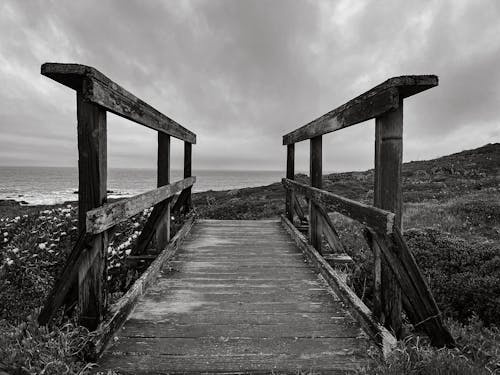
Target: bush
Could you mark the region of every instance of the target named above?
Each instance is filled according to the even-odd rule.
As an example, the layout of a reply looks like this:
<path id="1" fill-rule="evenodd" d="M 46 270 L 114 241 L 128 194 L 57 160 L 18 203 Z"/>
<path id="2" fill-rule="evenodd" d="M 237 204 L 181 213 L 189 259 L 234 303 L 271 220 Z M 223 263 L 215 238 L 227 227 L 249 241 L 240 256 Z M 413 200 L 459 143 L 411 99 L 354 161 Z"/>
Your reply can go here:
<path id="1" fill-rule="evenodd" d="M 405 238 L 419 265 L 424 274 L 428 279 L 430 287 L 439 306 L 444 313 L 462 322 L 467 322 L 475 313 L 486 324 L 500 324 L 500 247 L 490 242 L 467 241 L 433 229 L 425 229 L 423 230 L 410 230 L 405 232 Z"/>
<path id="2" fill-rule="evenodd" d="M 85 364 L 84 357 L 90 337 L 87 330 L 68 322 L 60 328 L 54 328 L 51 332 L 45 327 L 39 327 L 33 316 L 29 316 L 27 321 L 15 326 L 8 323 L 4 320 L 0 322 L 0 365 L 0 369 L 4 369 L 7 373 L 26 374 L 44 374 L 49 375 L 70 374 L 81 374 L 85 368 L 89 368 L 91 364 Z"/>

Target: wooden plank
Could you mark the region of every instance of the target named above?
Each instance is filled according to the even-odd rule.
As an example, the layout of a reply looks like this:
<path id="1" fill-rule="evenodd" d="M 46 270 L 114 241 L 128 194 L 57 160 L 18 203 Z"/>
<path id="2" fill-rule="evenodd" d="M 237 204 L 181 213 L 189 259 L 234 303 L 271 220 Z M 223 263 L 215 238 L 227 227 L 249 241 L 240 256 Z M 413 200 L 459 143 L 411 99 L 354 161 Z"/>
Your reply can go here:
<path id="1" fill-rule="evenodd" d="M 170 184 L 170 136 L 159 131 L 158 136 L 157 174 L 157 188 Z M 170 204 L 171 198 L 167 198 L 164 204 L 165 206 L 163 215 L 158 219 L 158 223 L 155 227 L 154 242 L 154 246 L 159 253 L 168 244 L 170 237 Z"/>
<path id="2" fill-rule="evenodd" d="M 388 330 L 377 322 L 368 308 L 350 288 L 345 282 L 344 277 L 341 275 L 326 262 L 316 249 L 309 245 L 303 235 L 290 223 L 286 217 L 282 216 L 282 220 L 285 228 L 290 234 L 298 246 L 311 262 L 316 269 L 324 278 L 328 284 L 336 293 L 348 306 L 356 318 L 362 325 L 366 332 L 380 347 L 384 356 L 388 355 L 396 345 L 396 339 Z"/>
<path id="3" fill-rule="evenodd" d="M 394 214 L 385 210 L 358 202 L 347 198 L 342 197 L 330 192 L 312 187 L 292 180 L 283 179 L 282 182 L 287 189 L 291 189 L 298 193 L 302 194 L 316 202 L 316 204 L 325 206 L 329 204 L 333 206 L 336 211 L 374 229 L 376 232 L 392 234 L 394 223 Z"/>
<path id="4" fill-rule="evenodd" d="M 300 374 L 304 373 L 338 375 L 354 374 L 367 363 L 360 358 L 357 362 L 351 357 L 336 358 L 332 359 L 332 355 L 328 352 L 321 354 L 319 353 L 313 356 L 307 356 L 280 354 L 282 355 L 246 354 L 231 356 L 186 356 L 147 354 L 134 355 L 130 354 L 114 353 L 110 354 L 96 371 L 116 370 L 121 374 L 162 374 L 167 369 L 167 373 L 194 374 L 222 373 L 227 374 L 270 374 L 275 373 Z"/>
<path id="5" fill-rule="evenodd" d="M 85 213 L 105 203 L 107 194 L 107 142 L 106 111 L 97 105 L 87 102 L 81 94 L 77 91 L 78 148 L 79 156 L 78 160 L 79 180 L 79 231 L 86 232 Z M 107 234 L 103 233 L 94 237 L 91 242 L 92 246 L 81 254 L 78 282 L 78 296 L 80 320 L 80 324 L 91 330 L 95 329 L 99 323 L 104 313 L 106 293 L 105 289 L 106 281 L 106 268 Z"/>
<path id="6" fill-rule="evenodd" d="M 165 200 L 155 205 L 146 222 L 135 244 L 131 251 L 131 255 L 140 255 L 144 254 L 148 246 L 153 238 L 156 228 L 161 218 L 165 216 L 167 208 L 167 200 Z"/>
<path id="7" fill-rule="evenodd" d="M 405 98 L 438 85 L 438 77 L 433 75 L 418 75 L 414 76 L 409 76 L 393 77 L 335 109 L 305 125 L 283 136 L 283 144 L 286 145 L 309 139 L 353 125 L 382 115 L 388 111 L 398 108 L 401 99 Z"/>
<path id="8" fill-rule="evenodd" d="M 61 275 L 54 284 L 48 296 L 38 317 L 38 321 L 40 325 L 45 325 L 49 323 L 58 309 L 62 306 L 67 295 L 74 284 L 77 280 L 78 271 L 80 264 L 82 254 L 88 246 L 91 236 L 86 234 L 85 232 L 81 232 L 65 264 Z"/>
<path id="9" fill-rule="evenodd" d="M 401 176 L 402 166 L 402 157 L 403 109 L 403 100 L 401 97 L 398 108 L 376 118 L 375 141 L 375 165 L 374 188 L 374 206 L 390 211 L 395 213 L 394 228 L 401 228 L 402 186 Z M 400 337 L 402 326 L 402 309 L 401 290 L 389 266 L 382 259 L 381 266 L 381 296 L 375 298 L 380 298 L 382 307 L 379 319 L 387 328 L 395 332 L 396 337 Z"/>
<path id="10" fill-rule="evenodd" d="M 303 223 L 307 222 L 308 220 L 301 205 L 300 204 L 296 195 L 292 193 L 293 201 L 293 208 L 295 212 L 299 218 L 300 222 Z"/>
<path id="11" fill-rule="evenodd" d="M 294 330 L 290 331 L 290 325 L 286 323 L 279 323 L 263 325 L 239 324 L 230 325 L 228 324 L 192 323 L 183 325 L 175 325 L 171 323 L 155 323 L 148 321 L 131 320 L 124 323 L 124 329 L 128 337 L 158 337 L 192 338 L 199 337 L 225 337 L 258 338 L 280 337 L 321 338 L 357 337 L 362 336 L 360 328 L 356 326 L 335 324 L 324 324 L 319 327 L 315 322 L 303 322 L 299 325 L 294 326 Z"/>
<path id="12" fill-rule="evenodd" d="M 454 340 L 449 331 L 443 323 L 439 309 L 427 284 L 413 256 L 407 246 L 399 229 L 396 229 L 395 233 L 391 236 L 382 237 L 372 232 L 372 234 L 380 249 L 388 265 L 395 276 L 396 280 L 406 296 L 408 302 L 406 305 L 409 309 L 409 316 L 416 327 L 422 326 L 430 338 L 433 345 L 439 347 L 447 346 L 452 347 L 456 346 Z"/>
<path id="13" fill-rule="evenodd" d="M 295 164 L 294 160 L 295 156 L 295 146 L 292 142 L 292 144 L 287 145 L 287 150 L 286 173 L 286 178 L 292 180 L 294 179 L 295 173 Z M 286 192 L 286 200 L 285 204 L 286 204 L 285 210 L 288 218 L 292 223 L 294 219 L 294 206 L 295 202 L 294 198 L 294 193 L 288 189 Z"/>
<path id="14" fill-rule="evenodd" d="M 145 209 L 161 202 L 171 197 L 177 193 L 193 185 L 197 178 L 193 176 L 184 179 L 135 196 L 112 203 L 104 205 L 87 213 L 87 233 L 99 233 L 141 212 Z"/>
<path id="15" fill-rule="evenodd" d="M 340 254 L 345 253 L 345 249 L 335 228 L 333 223 L 325 209 L 321 205 L 316 205 L 318 217 L 322 224 L 322 230 L 325 237 L 331 249 L 335 252 Z"/>
<path id="16" fill-rule="evenodd" d="M 228 338 L 222 341 L 220 337 L 196 338 L 178 338 L 164 337 L 142 338 L 139 351 L 135 344 L 137 339 L 133 338 L 121 337 L 113 347 L 112 352 L 132 355 L 163 354 L 161 355 L 210 356 L 216 355 L 229 357 L 242 354 L 249 355 L 278 355 L 282 354 L 306 357 L 324 352 L 329 352 L 331 356 L 340 357 L 347 357 L 362 353 L 368 349 L 369 345 L 366 340 L 353 337 L 318 338 L 279 337 L 261 338 Z"/>
<path id="17" fill-rule="evenodd" d="M 77 64 L 46 63 L 41 66 L 41 74 L 82 93 L 84 100 L 97 104 L 118 115 L 158 131 L 172 136 L 184 141 L 192 143 L 196 143 L 196 135 L 173 120 L 138 98 L 111 80 L 93 67 Z"/>
<path id="18" fill-rule="evenodd" d="M 318 136 L 310 139 L 310 185 L 315 188 L 322 189 L 322 137 Z M 310 199 L 309 204 L 309 237 L 311 245 L 321 254 L 322 252 L 321 246 L 322 242 L 322 232 L 321 223 L 318 217 L 316 203 Z"/>
<path id="19" fill-rule="evenodd" d="M 184 178 L 190 178 L 192 174 L 192 144 L 188 142 L 184 142 Z M 192 206 L 191 188 L 188 188 L 186 192 L 185 207 L 185 211 L 188 212 L 191 210 Z"/>
<path id="20" fill-rule="evenodd" d="M 144 294 L 146 290 L 156 278 L 161 268 L 165 262 L 174 256 L 181 243 L 189 233 L 194 223 L 194 216 L 186 221 L 182 227 L 176 234 L 168 245 L 141 276 L 140 278 L 136 280 L 132 286 L 122 298 L 110 308 L 109 318 L 102 324 L 93 339 L 94 348 L 97 356 L 101 355 L 109 341 L 117 330 L 120 328 L 135 305 L 139 297 Z"/>

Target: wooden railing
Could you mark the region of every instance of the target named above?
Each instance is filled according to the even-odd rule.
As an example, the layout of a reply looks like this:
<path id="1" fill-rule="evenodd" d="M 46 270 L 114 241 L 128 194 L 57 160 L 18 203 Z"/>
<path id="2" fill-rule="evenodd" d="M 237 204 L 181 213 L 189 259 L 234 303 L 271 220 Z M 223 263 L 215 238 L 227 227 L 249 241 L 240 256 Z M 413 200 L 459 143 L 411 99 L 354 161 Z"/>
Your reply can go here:
<path id="1" fill-rule="evenodd" d="M 106 283 L 107 277 L 106 260 L 109 237 L 114 226 L 152 206 L 154 207 L 130 255 L 136 256 L 144 253 L 148 246 L 153 247 L 160 251 L 169 243 L 170 235 L 171 200 L 180 192 L 173 209 L 188 211 L 191 206 L 191 188 L 197 178 L 191 176 L 192 144 L 196 143 L 196 135 L 133 95 L 92 67 L 74 64 L 45 63 L 40 69 L 42 74 L 76 91 L 77 109 L 79 191 L 79 238 L 68 259 L 61 276 L 54 286 L 38 318 L 40 324 L 47 324 L 62 305 L 78 304 L 80 323 L 93 331 L 99 324 L 106 308 Z M 157 189 L 112 203 L 107 203 L 107 134 L 106 115 L 107 111 L 158 131 Z M 170 182 L 170 136 L 184 141 L 184 179 L 174 183 Z"/>
<path id="2" fill-rule="evenodd" d="M 403 306 L 411 322 L 418 328 L 423 327 L 435 346 L 454 345 L 453 339 L 442 321 L 441 315 L 429 288 L 403 238 L 401 231 L 402 185 L 401 178 L 402 156 L 403 99 L 438 85 L 438 78 L 432 75 L 395 77 L 390 79 L 321 117 L 283 136 L 283 144 L 287 146 L 287 156 L 286 179 L 282 179 L 286 192 L 286 216 L 288 223 L 293 225 L 295 213 L 303 223 L 305 217 L 295 194 L 304 195 L 309 202 L 309 243 L 321 255 L 323 236 L 335 253 L 345 253 L 344 246 L 325 208 L 327 204 L 341 214 L 362 223 L 366 229 L 365 236 L 374 254 L 374 285 L 373 316 L 399 338 L 401 331 Z M 322 135 L 375 118 L 375 161 L 374 206 L 366 205 L 337 195 L 322 189 Z M 295 143 L 310 139 L 310 186 L 294 181 Z M 356 311 L 368 311 L 367 307 L 351 292 L 342 290 L 346 287 L 341 278 L 334 275 L 333 280 L 341 285 L 341 292 Z M 328 273 L 334 272 L 332 268 L 327 268 Z M 373 331 L 374 336 L 381 333 Z"/>

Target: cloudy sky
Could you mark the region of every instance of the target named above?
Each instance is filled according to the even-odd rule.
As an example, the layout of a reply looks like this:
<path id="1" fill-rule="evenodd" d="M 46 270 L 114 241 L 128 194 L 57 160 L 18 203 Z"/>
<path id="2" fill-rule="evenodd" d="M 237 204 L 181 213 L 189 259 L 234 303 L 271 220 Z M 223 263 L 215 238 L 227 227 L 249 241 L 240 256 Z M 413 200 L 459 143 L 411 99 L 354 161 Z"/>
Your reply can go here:
<path id="1" fill-rule="evenodd" d="M 268 0 L 144 1 L 34 1 L 2 0 L 0 7 L 0 165 L 74 166 L 77 162 L 76 135 L 76 103 L 73 91 L 39 74 L 42 62 L 73 62 L 93 66 L 124 87 L 197 134 L 198 142 L 194 149 L 194 169 L 283 169 L 285 157 L 282 135 L 331 110 L 364 91 L 392 76 L 408 74 L 437 74 L 440 79 L 440 86 L 405 100 L 404 161 L 431 158 L 500 140 L 500 0 L 448 1 L 353 0 L 331 1 Z M 108 114 L 108 146 L 110 167 L 154 167 L 156 158 L 156 132 Z M 373 162 L 374 121 L 324 136 L 324 169 L 328 171 L 372 168 Z M 297 145 L 297 169 L 307 170 L 307 141 Z M 182 142 L 173 141 L 174 169 L 181 167 Z"/>

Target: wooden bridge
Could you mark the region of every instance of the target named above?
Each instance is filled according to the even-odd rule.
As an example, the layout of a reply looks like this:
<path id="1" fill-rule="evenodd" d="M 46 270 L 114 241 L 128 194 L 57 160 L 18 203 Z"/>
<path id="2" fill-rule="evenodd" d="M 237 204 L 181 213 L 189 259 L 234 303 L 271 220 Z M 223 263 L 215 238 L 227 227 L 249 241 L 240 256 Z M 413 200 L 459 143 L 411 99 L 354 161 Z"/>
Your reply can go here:
<path id="1" fill-rule="evenodd" d="M 334 110 L 283 137 L 283 144 L 287 146 L 287 171 L 283 183 L 286 193 L 286 214 L 278 220 L 240 221 L 199 220 L 191 212 L 191 188 L 196 180 L 191 174 L 191 154 L 196 135 L 139 99 L 93 68 L 74 64 L 46 63 L 41 73 L 77 91 L 79 170 L 79 238 L 39 317 L 40 324 L 48 324 L 61 309 L 76 305 L 81 324 L 94 331 L 93 358 L 97 363 L 96 372 L 114 371 L 132 374 L 188 373 L 295 373 L 299 372 L 344 373 L 360 368 L 367 363 L 371 346 L 386 357 L 400 336 L 403 312 L 416 329 L 425 331 L 435 346 L 454 345 L 431 293 L 401 235 L 401 184 L 403 99 L 437 85 L 437 76 L 403 76 L 390 79 Z M 106 202 L 106 111 L 111 112 L 158 131 L 158 188 L 137 196 L 110 203 Z M 350 200 L 322 189 L 322 135 L 375 118 L 375 197 L 373 206 Z M 108 243 L 116 225 L 152 206 L 153 210 L 128 258 L 151 264 L 119 301 L 108 307 L 106 288 L 106 258 Z M 366 238 L 374 254 L 374 294 L 371 311 L 347 285 L 346 276 L 337 266 L 353 260 L 346 252 L 328 212 L 335 211 L 363 224 Z M 310 185 L 294 181 L 294 144 L 310 139 Z M 184 141 L 184 180 L 170 183 L 170 136 Z M 186 220 L 172 238 L 170 231 L 171 214 L 183 214 Z M 300 201 L 305 199 L 309 207 L 303 210 Z"/>

